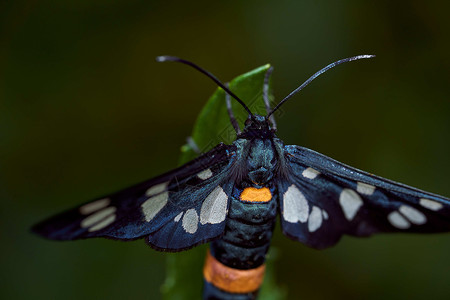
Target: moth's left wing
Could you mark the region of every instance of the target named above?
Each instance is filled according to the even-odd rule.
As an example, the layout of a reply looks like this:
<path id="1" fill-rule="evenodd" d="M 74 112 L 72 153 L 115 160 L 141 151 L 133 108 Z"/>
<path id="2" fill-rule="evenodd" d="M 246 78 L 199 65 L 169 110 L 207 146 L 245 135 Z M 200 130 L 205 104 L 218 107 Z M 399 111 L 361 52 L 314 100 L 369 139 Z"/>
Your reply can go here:
<path id="1" fill-rule="evenodd" d="M 232 189 L 232 184 L 229 180 L 228 174 L 233 162 L 233 146 L 220 144 L 212 150 L 196 159 L 172 171 L 119 192 L 87 203 L 35 225 L 31 230 L 49 239 L 62 240 L 70 240 L 95 237 L 104 237 L 123 240 L 135 239 L 147 236 L 147 242 L 156 249 L 171 251 L 179 251 L 208 241 L 221 235 L 225 227 L 225 220 L 228 209 L 228 197 Z"/>
<path id="2" fill-rule="evenodd" d="M 301 147 L 292 145 L 285 147 L 286 169 L 286 178 L 279 180 L 280 207 L 282 218 L 282 229 L 284 234 L 309 246 L 316 248 L 324 248 L 334 245 L 343 234 L 358 236 L 367 236 L 380 232 L 414 232 L 421 233 L 450 231 L 450 199 L 376 176 L 341 163 L 314 151 Z"/>

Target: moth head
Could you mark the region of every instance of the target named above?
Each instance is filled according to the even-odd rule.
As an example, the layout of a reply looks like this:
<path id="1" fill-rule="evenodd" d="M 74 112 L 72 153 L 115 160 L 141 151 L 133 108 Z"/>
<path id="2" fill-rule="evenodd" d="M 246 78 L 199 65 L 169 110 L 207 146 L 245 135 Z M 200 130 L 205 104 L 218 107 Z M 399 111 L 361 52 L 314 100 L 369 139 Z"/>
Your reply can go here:
<path id="1" fill-rule="evenodd" d="M 249 115 L 247 119 L 244 124 L 244 128 L 243 132 L 238 137 L 250 139 L 255 138 L 269 138 L 273 137 L 275 133 L 275 129 L 273 129 L 270 121 L 266 116 L 254 115 Z"/>

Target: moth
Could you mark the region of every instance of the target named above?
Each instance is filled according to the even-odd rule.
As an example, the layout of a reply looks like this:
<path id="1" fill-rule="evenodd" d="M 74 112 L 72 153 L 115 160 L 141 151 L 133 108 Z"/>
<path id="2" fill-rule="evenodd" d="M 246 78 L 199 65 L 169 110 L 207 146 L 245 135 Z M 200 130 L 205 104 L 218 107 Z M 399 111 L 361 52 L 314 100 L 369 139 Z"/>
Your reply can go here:
<path id="1" fill-rule="evenodd" d="M 264 100 L 267 110 L 267 116 L 254 115 L 243 101 L 213 75 L 190 61 L 170 56 L 160 56 L 156 60 L 179 62 L 193 67 L 211 79 L 227 93 L 226 102 L 231 122 L 237 134 L 236 140 L 230 145 L 220 144 L 187 164 L 154 178 L 113 194 L 92 201 L 49 219 L 33 227 L 33 231 L 46 238 L 57 240 L 70 240 L 97 237 L 104 237 L 121 240 L 144 238 L 151 247 L 163 251 L 182 251 L 210 241 L 210 249 L 207 255 L 204 268 L 204 299 L 255 299 L 264 277 L 265 262 L 277 216 L 280 216 L 282 232 L 290 238 L 317 249 L 333 246 L 344 234 L 361 237 L 383 232 L 408 232 L 425 233 L 450 231 L 450 199 L 376 176 L 349 166 L 309 149 L 294 145 L 285 145 L 276 135 L 276 125 L 273 115 L 277 109 L 321 74 L 342 63 L 373 57 L 372 55 L 361 55 L 336 61 L 317 72 L 270 110 L 267 89 L 271 69 L 267 72 L 264 82 Z M 231 110 L 230 95 L 249 113 L 242 132 Z"/>

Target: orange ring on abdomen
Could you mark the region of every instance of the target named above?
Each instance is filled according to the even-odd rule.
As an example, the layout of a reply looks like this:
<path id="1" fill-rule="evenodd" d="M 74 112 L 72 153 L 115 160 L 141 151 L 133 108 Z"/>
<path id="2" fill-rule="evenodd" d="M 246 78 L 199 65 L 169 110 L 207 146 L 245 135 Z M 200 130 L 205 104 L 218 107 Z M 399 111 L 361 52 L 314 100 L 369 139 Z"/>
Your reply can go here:
<path id="1" fill-rule="evenodd" d="M 231 293 L 250 293 L 258 290 L 263 282 L 265 270 L 265 264 L 253 269 L 244 270 L 232 268 L 224 265 L 211 255 L 208 249 L 206 260 L 203 270 L 204 279 L 216 287 L 224 291 Z"/>

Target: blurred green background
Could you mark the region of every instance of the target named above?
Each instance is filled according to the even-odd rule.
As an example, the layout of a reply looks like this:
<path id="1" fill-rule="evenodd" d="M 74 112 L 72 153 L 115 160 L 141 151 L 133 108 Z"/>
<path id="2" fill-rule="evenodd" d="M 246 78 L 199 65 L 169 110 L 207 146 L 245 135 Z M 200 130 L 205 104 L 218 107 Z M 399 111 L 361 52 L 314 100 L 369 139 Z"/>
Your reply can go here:
<path id="1" fill-rule="evenodd" d="M 274 95 L 280 100 L 315 71 L 334 60 L 358 54 L 376 54 L 377 58 L 339 66 L 317 80 L 284 106 L 279 121 L 279 136 L 288 144 L 302 145 L 364 170 L 449 197 L 450 142 L 449 59 L 450 45 L 448 3 L 441 1 L 344 1 L 306 1 L 186 2 L 117 0 L 113 1 L 3 1 L 0 5 L 0 188 L 1 259 L 0 298 L 8 299 L 161 299 L 159 289 L 165 278 L 165 258 L 170 255 L 152 250 L 142 241 L 123 243 L 100 239 L 61 243 L 43 240 L 29 233 L 29 227 L 41 219 L 85 201 L 155 176 L 176 166 L 180 149 L 190 132 L 197 115 L 215 87 L 209 80 L 185 66 L 155 63 L 154 57 L 163 54 L 175 55 L 195 61 L 225 81 L 265 63 L 275 66 L 273 78 Z M 450 299 L 450 235 L 383 235 L 365 239 L 346 237 L 334 248 L 318 252 L 286 238 L 277 229 L 273 243 L 279 255 L 274 266 L 277 283 L 288 291 L 288 299 L 422 299 L 426 297 Z"/>

